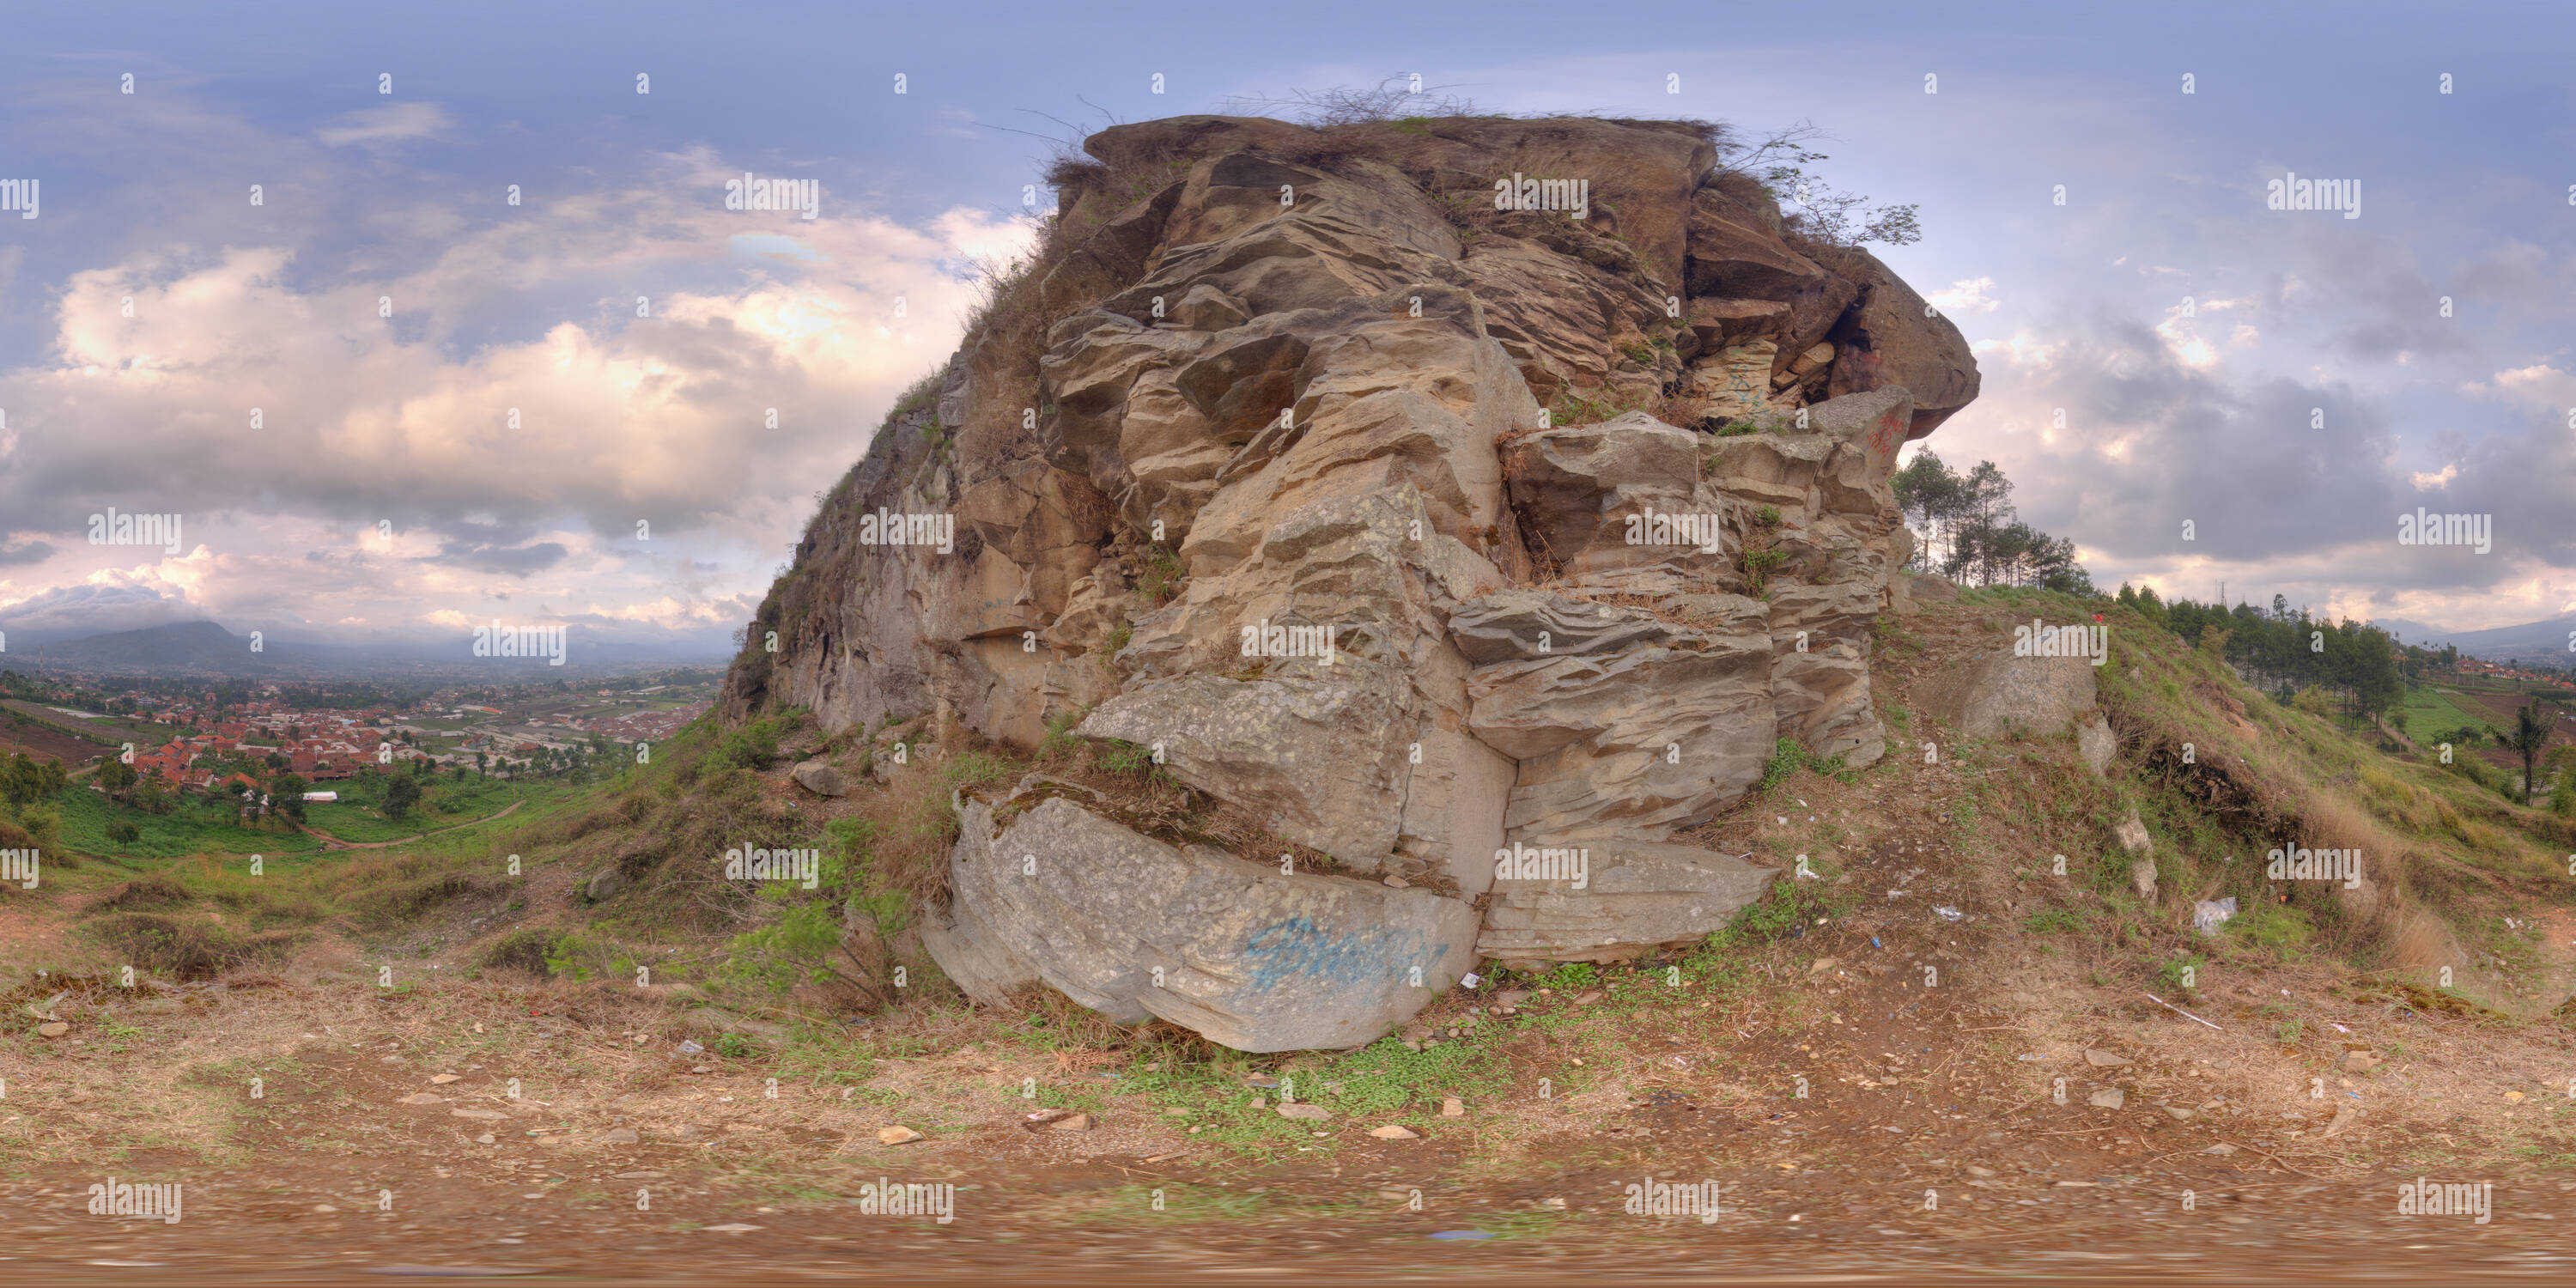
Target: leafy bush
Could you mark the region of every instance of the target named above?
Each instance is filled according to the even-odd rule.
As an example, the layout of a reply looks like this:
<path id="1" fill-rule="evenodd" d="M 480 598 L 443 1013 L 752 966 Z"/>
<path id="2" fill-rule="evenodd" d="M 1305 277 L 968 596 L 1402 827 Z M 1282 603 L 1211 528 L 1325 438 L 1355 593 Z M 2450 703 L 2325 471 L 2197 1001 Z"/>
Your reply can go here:
<path id="1" fill-rule="evenodd" d="M 730 980 L 774 993 L 784 993 L 800 984 L 820 984 L 832 980 L 842 927 L 833 904 L 816 901 L 788 908 L 777 923 L 735 937 L 724 973 Z"/>
<path id="2" fill-rule="evenodd" d="M 737 768 L 751 770 L 766 769 L 779 758 L 779 741 L 782 731 L 776 719 L 764 716 L 727 733 L 708 757 L 707 771 L 714 772 Z"/>
<path id="3" fill-rule="evenodd" d="M 545 973 L 551 977 L 568 977 L 580 981 L 588 981 L 596 972 L 604 950 L 577 931 L 568 930 L 557 936 L 544 955 Z"/>

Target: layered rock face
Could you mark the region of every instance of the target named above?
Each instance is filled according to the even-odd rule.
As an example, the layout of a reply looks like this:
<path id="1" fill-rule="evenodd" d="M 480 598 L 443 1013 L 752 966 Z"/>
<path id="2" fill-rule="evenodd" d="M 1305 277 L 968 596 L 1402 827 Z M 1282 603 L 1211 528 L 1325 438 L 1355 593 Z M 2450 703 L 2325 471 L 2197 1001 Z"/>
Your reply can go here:
<path id="1" fill-rule="evenodd" d="M 1121 1019 L 1165 1018 L 1247 1051 L 1371 1041 L 1487 957 L 1514 964 L 1621 959 L 1703 936 L 1760 893 L 1773 873 L 1675 839 L 1746 795 L 1780 738 L 1863 765 L 1885 749 L 1869 696 L 1869 631 L 1910 544 L 1888 488 L 1897 452 L 1975 396 L 1976 370 L 1958 333 L 1867 253 L 1799 239 L 1756 183 L 1720 173 L 1700 131 L 1671 122 L 1443 120 L 1318 132 L 1267 120 L 1200 117 L 1116 127 L 1086 141 L 1101 167 L 1069 176 L 1060 226 L 1016 354 L 999 324 L 971 336 L 932 402 L 897 416 L 820 514 L 727 681 L 727 715 L 798 703 L 837 729 L 938 712 L 992 743 L 1033 749 L 1052 721 L 1154 750 L 1167 774 L 1322 859 L 1303 870 L 1134 830 L 1089 789 L 1032 778 L 992 800 L 963 800 L 948 906 L 927 911 L 924 941 L 950 976 L 981 999 L 1038 981 Z M 909 540 L 953 517 L 950 546 Z"/>

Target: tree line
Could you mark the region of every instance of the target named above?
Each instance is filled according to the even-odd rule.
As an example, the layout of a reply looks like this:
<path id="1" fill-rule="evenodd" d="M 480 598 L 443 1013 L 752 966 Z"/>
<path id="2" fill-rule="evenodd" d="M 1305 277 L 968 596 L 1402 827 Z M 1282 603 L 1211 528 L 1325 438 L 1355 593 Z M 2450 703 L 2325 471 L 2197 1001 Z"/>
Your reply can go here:
<path id="1" fill-rule="evenodd" d="M 2376 717 L 2396 704 L 2404 691 L 2397 644 L 2385 630 L 2369 624 L 2311 618 L 2305 608 L 2291 609 L 2284 596 L 2276 595 L 2269 611 L 2246 602 L 2230 607 L 2181 599 L 2162 601 L 2152 587 L 2134 588 L 2124 583 L 2116 597 L 2194 646 L 2216 652 L 2250 684 L 2277 693 L 2286 704 L 2302 689 L 2314 687 L 2337 698 L 2353 724 Z"/>
<path id="2" fill-rule="evenodd" d="M 2013 485 L 1991 461 L 1983 461 L 1965 474 L 1957 473 L 1929 449 L 1921 451 L 1891 479 L 1898 504 L 1919 542 L 1909 569 L 1937 573 L 1960 585 L 2031 587 L 2086 596 L 2098 593 L 2085 569 L 2078 563 L 2072 539 L 2051 536 L 2020 520 L 2010 499 Z"/>

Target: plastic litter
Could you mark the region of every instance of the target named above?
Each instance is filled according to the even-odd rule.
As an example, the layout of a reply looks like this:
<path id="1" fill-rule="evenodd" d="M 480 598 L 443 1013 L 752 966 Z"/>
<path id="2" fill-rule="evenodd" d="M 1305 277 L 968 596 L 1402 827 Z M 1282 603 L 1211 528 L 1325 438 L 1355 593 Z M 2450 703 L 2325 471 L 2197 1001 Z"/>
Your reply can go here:
<path id="1" fill-rule="evenodd" d="M 1935 912 L 1946 921 L 1958 921 L 1962 919 L 1964 914 L 1957 907 L 1945 906 L 1936 907 Z"/>
<path id="2" fill-rule="evenodd" d="M 2194 911 L 2193 923 L 2195 930 L 2204 937 L 2214 937 L 2218 932 L 2219 927 L 2236 915 L 2239 901 L 2232 896 L 2220 900 L 2198 902 Z"/>
<path id="3" fill-rule="evenodd" d="M 697 1055 L 706 1049 L 694 1040 L 683 1040 L 678 1049 L 683 1055 Z"/>

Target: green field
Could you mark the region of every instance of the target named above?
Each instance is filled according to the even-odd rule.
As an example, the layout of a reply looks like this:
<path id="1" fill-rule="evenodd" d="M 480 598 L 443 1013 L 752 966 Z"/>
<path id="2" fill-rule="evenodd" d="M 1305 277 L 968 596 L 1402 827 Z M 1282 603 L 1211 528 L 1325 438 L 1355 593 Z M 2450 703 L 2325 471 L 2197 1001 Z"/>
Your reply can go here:
<path id="1" fill-rule="evenodd" d="M 2409 737 L 2420 744 L 2465 725 L 2485 726 L 2492 723 L 2491 716 L 2456 703 L 2451 692 L 2429 687 L 2416 687 L 2406 691 L 2400 704 L 2392 713 Z"/>
<path id="2" fill-rule="evenodd" d="M 322 842 L 300 832 L 245 828 L 238 823 L 235 802 L 229 795 L 213 799 L 184 794 L 171 814 L 157 814 L 120 804 L 83 785 L 73 785 L 55 798 L 63 809 L 63 840 L 78 853 L 158 858 L 176 858 L 205 853 L 277 853 L 320 849 Z M 109 840 L 108 828 L 119 821 L 134 824 L 141 836 L 129 845 Z"/>
<path id="3" fill-rule="evenodd" d="M 355 842 L 393 841 L 489 817 L 523 799 L 534 800 L 561 795 L 564 789 L 550 784 L 515 785 L 505 780 L 477 776 L 462 782 L 443 775 L 425 786 L 421 800 L 402 821 L 387 820 L 380 811 L 382 779 L 371 775 L 313 785 L 315 790 L 332 790 L 342 794 L 339 802 L 308 804 L 306 822 L 343 840 Z"/>

